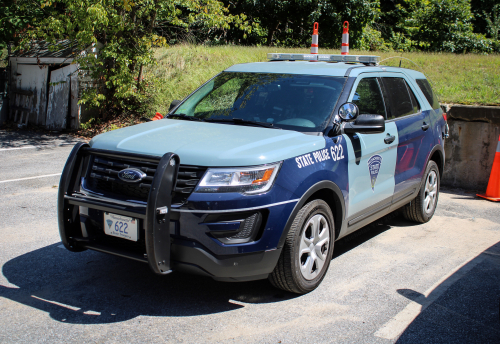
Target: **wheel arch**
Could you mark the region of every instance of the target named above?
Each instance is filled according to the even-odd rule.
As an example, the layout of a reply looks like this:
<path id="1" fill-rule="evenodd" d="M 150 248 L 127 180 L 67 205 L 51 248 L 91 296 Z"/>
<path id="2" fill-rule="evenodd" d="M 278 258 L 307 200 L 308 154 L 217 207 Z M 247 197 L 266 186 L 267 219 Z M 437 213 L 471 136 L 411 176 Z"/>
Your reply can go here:
<path id="1" fill-rule="evenodd" d="M 441 179 L 442 179 L 444 170 L 445 158 L 443 147 L 440 145 L 436 145 L 433 149 L 429 155 L 429 158 L 426 165 L 426 167 L 430 160 L 434 161 L 437 165 L 439 170 L 440 178 Z"/>
<path id="2" fill-rule="evenodd" d="M 310 201 L 317 199 L 322 199 L 329 205 L 334 217 L 335 233 L 335 238 L 337 238 L 340 232 L 344 220 L 345 208 L 345 204 L 342 192 L 336 184 L 330 181 L 322 181 L 313 185 L 307 190 L 296 204 L 286 223 L 278 244 L 278 248 L 282 248 L 291 226 L 295 217 L 302 207 Z"/>

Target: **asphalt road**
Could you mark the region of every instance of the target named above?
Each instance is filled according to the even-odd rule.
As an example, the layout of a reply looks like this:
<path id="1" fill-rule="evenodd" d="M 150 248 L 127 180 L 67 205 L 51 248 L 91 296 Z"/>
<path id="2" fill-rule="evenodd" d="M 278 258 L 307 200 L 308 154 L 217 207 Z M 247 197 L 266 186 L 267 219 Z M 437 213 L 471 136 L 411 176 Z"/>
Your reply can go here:
<path id="1" fill-rule="evenodd" d="M 66 136 L 48 136 L 0 131 L 0 343 L 79 342 L 119 343 L 128 342 L 315 343 L 500 343 L 499 305 L 500 297 L 500 204 L 478 199 L 472 193 L 442 189 L 436 214 L 429 223 L 420 226 L 410 223 L 397 216 L 390 216 L 335 244 L 335 252 L 328 274 L 318 289 L 306 295 L 299 296 L 276 290 L 266 280 L 246 283 L 223 283 L 200 277 L 175 273 L 163 277 L 153 275 L 145 264 L 91 251 L 72 253 L 61 247 L 56 220 L 56 200 L 59 175 L 75 140 Z"/>

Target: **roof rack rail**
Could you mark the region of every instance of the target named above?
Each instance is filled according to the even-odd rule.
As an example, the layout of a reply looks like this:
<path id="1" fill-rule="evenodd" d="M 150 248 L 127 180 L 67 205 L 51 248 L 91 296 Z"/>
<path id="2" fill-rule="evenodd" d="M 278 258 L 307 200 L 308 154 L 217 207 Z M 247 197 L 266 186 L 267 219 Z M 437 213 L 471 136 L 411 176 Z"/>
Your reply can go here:
<path id="1" fill-rule="evenodd" d="M 380 56 L 368 55 L 341 55 L 319 54 L 305 54 L 283 53 L 268 53 L 267 58 L 272 61 L 292 61 L 296 60 L 315 61 L 337 62 L 360 63 L 367 65 L 377 65 L 380 61 Z"/>

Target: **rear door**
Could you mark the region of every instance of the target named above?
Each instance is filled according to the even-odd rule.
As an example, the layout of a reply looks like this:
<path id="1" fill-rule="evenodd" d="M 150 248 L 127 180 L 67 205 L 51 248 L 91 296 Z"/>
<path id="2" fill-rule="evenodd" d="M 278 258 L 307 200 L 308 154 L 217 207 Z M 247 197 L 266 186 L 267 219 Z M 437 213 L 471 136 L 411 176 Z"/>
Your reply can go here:
<path id="1" fill-rule="evenodd" d="M 368 217 L 389 207 L 392 199 L 395 183 L 394 174 L 397 154 L 398 136 L 398 131 L 394 122 L 387 122 L 385 133 L 373 134 L 365 134 L 345 135 L 348 151 L 349 199 L 347 212 L 348 224 L 347 234 L 352 231 L 348 228 L 360 222 Z M 386 116 L 386 108 L 379 80 L 379 73 L 361 73 L 355 83 L 347 100 L 356 104 L 360 110 L 360 114 L 377 114 Z"/>
<path id="2" fill-rule="evenodd" d="M 395 180 L 394 197 L 393 202 L 396 202 L 412 194 L 419 187 L 421 179 L 425 170 L 428 156 L 433 146 L 433 138 L 430 120 L 428 111 L 422 111 L 422 101 L 415 89 L 417 87 L 407 76 L 402 73 L 392 73 L 386 72 L 380 74 L 382 87 L 387 108 L 387 117 L 386 126 L 389 124 L 396 125 L 399 139 L 399 143 L 397 149 L 397 158 L 395 172 Z"/>

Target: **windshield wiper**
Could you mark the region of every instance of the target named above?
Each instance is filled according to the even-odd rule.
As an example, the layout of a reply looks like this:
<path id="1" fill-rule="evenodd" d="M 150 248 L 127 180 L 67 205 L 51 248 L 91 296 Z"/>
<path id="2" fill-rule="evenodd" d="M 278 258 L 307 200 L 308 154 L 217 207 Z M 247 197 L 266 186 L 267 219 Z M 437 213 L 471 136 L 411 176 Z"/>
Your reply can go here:
<path id="1" fill-rule="evenodd" d="M 205 119 L 205 121 L 210 122 L 230 122 L 238 124 L 246 124 L 276 129 L 282 129 L 280 128 L 274 127 L 273 123 L 261 122 L 257 121 L 245 120 L 240 118 L 222 119 L 212 119 L 208 118 L 210 119 Z"/>
<path id="2" fill-rule="evenodd" d="M 185 114 L 179 113 L 181 114 L 172 114 L 168 116 L 168 118 L 173 117 L 177 117 L 181 119 L 189 120 L 194 121 L 204 121 L 203 119 L 192 116 L 188 116 Z"/>

